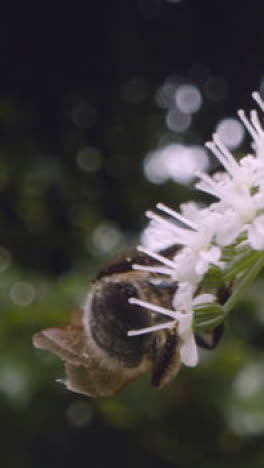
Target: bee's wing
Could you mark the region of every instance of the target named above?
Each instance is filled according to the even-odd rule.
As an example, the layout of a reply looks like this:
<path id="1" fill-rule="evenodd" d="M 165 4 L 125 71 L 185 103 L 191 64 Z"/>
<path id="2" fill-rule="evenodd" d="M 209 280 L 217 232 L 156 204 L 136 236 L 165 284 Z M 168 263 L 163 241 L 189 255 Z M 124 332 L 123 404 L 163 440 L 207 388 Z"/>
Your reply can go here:
<path id="1" fill-rule="evenodd" d="M 63 360 L 75 365 L 88 364 L 89 360 L 85 357 L 84 350 L 84 336 L 82 332 L 82 328 L 79 326 L 71 325 L 66 327 L 56 328 L 51 328 L 40 331 L 33 336 L 33 343 L 35 347 L 47 350 L 52 352 L 58 356 Z"/>
<path id="2" fill-rule="evenodd" d="M 72 365 L 67 362 L 65 364 L 65 369 L 67 377 L 66 385 L 69 390 L 92 397 L 109 397 L 118 393 L 123 387 L 136 378 L 135 375 L 133 378 L 126 376 L 120 372 L 114 372 L 111 370 L 94 365 L 89 367 Z"/>
<path id="3" fill-rule="evenodd" d="M 65 363 L 65 370 L 67 378 L 66 382 L 66 386 L 69 390 L 84 394 L 91 397 L 100 397 L 111 396 L 119 392 L 128 383 L 143 372 L 134 373 L 133 376 L 127 372 L 122 367 L 113 369 L 105 360 L 100 360 L 94 356 L 93 346 L 83 332 L 82 328 L 77 326 L 70 326 L 61 328 L 52 328 L 44 330 L 34 335 L 33 340 L 34 347 L 45 349 L 52 352 L 61 358 Z"/>

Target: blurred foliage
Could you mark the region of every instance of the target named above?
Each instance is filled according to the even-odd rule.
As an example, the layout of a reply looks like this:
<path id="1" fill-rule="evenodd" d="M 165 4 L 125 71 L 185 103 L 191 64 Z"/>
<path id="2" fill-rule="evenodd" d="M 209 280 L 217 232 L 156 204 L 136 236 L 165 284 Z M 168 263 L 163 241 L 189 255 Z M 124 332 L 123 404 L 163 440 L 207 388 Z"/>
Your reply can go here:
<path id="1" fill-rule="evenodd" d="M 248 102 L 250 91 L 263 82 L 263 35 L 262 16 L 254 5 L 231 2 L 143 0 L 134 2 L 88 2 L 85 7 L 59 5 L 47 1 L 28 6 L 15 2 L 1 14 L 2 72 L 0 80 L 0 305 L 0 383 L 1 465 L 10 468 L 118 467 L 131 466 L 224 468 L 260 467 L 264 466 L 264 323 L 263 278 L 259 278 L 226 323 L 225 337 L 214 352 L 201 352 L 201 363 L 196 369 L 182 369 L 176 380 L 162 392 L 151 388 L 148 375 L 130 385 L 116 398 L 92 400 L 69 392 L 57 381 L 63 378 L 63 363 L 48 353 L 33 349 L 31 342 L 33 333 L 45 327 L 67 323 L 71 310 L 82 304 L 96 271 L 117 253 L 137 244 L 140 230 L 145 224 L 144 211 L 160 201 L 175 207 L 195 196 L 192 187 L 171 182 L 157 185 L 144 178 L 142 163 L 146 153 L 168 142 L 200 144 L 211 135 L 218 119 L 235 112 L 236 108 Z M 204 98 L 204 104 L 185 133 L 175 133 L 165 126 L 165 113 L 155 102 L 156 92 L 168 77 L 177 75 L 184 82 L 196 83 L 205 98 L 208 81 L 220 76 L 232 91 L 217 103 Z"/>

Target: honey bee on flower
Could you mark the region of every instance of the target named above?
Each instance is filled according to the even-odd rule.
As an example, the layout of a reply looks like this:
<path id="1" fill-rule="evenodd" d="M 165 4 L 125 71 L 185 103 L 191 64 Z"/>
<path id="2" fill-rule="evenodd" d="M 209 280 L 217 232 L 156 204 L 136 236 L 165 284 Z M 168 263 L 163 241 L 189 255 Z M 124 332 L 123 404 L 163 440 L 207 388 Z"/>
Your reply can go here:
<path id="1" fill-rule="evenodd" d="M 221 336 L 225 319 L 245 289 L 264 266 L 264 131 L 256 111 L 252 111 L 248 119 L 243 111 L 239 111 L 239 116 L 253 140 L 252 153 L 244 156 L 238 161 L 224 144 L 217 133 L 213 135 L 213 141 L 205 144 L 222 166 L 222 170 L 210 175 L 204 172 L 196 172 L 195 176 L 199 179 L 196 188 L 212 196 L 214 200 L 209 206 L 201 207 L 193 202 L 182 204 L 179 213 L 161 203 L 157 204 L 158 212 L 148 211 L 147 216 L 150 220 L 146 245 L 139 246 L 137 252 L 116 260 L 99 273 L 78 316 L 68 327 L 43 330 L 34 336 L 34 346 L 52 351 L 64 360 L 67 378 L 66 385 L 71 390 L 95 397 L 114 395 L 125 385 L 145 372 L 150 372 L 153 386 L 162 387 L 174 378 L 182 364 L 191 367 L 197 366 L 199 359 L 198 346 L 213 348 Z M 264 102 L 257 92 L 252 95 L 263 112 Z M 152 240 L 158 241 L 159 249 L 151 248 Z"/>

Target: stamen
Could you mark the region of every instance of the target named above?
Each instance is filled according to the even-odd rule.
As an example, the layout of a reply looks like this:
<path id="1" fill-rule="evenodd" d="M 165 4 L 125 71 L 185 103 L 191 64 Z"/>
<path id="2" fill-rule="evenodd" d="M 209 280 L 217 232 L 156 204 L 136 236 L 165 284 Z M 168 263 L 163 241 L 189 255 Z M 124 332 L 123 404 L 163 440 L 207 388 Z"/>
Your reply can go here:
<path id="1" fill-rule="evenodd" d="M 165 205 L 161 203 L 159 203 L 156 205 L 158 209 L 165 212 L 173 217 L 178 220 L 195 230 L 198 230 L 198 225 L 182 215 L 175 211 L 171 209 Z"/>
<path id="2" fill-rule="evenodd" d="M 239 110 L 238 113 L 238 115 L 246 128 L 251 135 L 254 140 L 256 140 L 258 136 L 255 130 L 246 116 L 245 112 L 243 110 Z"/>
<path id="3" fill-rule="evenodd" d="M 175 237 L 174 242 L 180 244 L 185 245 L 189 245 L 187 244 L 192 243 L 193 237 L 193 236 L 197 234 L 196 230 L 194 231 L 187 228 L 179 227 L 175 225 L 171 222 L 166 220 L 152 211 L 149 211 L 145 213 L 150 219 L 158 223 L 158 224 L 167 226 L 171 231 L 173 231 Z"/>
<path id="4" fill-rule="evenodd" d="M 151 211 L 147 211 L 146 214 L 147 217 L 157 222 L 162 225 L 166 225 L 170 229 L 180 236 L 182 235 L 183 228 L 177 226 L 172 224 L 172 222 L 165 219 L 155 213 Z"/>
<path id="5" fill-rule="evenodd" d="M 251 121 L 259 134 L 259 136 L 263 136 L 264 132 L 262 127 L 257 113 L 256 110 L 252 110 L 250 116 L 251 114 Z"/>
<path id="6" fill-rule="evenodd" d="M 149 333 L 154 331 L 163 330 L 161 329 L 171 328 L 177 324 L 177 322 L 175 321 L 169 321 L 171 322 L 166 322 L 162 324 L 150 327 L 142 328 L 144 329 L 134 330 L 128 331 L 127 335 L 130 336 L 136 336 Z"/>
<path id="7" fill-rule="evenodd" d="M 172 318 L 175 319 L 175 312 L 173 312 L 167 309 L 148 302 L 140 300 L 136 298 L 129 298 L 128 301 L 131 304 L 135 304 L 153 311 Z"/>
<path id="8" fill-rule="evenodd" d="M 157 241 L 159 246 L 162 236 L 162 245 L 165 246 L 165 245 L 170 246 L 175 244 L 175 240 L 174 233 L 173 233 L 166 229 L 165 231 L 163 227 L 159 229 L 157 225 L 157 221 L 151 219 L 147 229 L 151 234 L 153 241 Z M 155 250 L 157 250 L 156 247 Z M 161 230 L 161 229 L 162 229 L 162 233 Z"/>
<path id="9" fill-rule="evenodd" d="M 203 173 L 199 171 L 196 172 L 198 173 L 194 174 L 201 179 L 202 183 L 197 183 L 196 186 L 199 189 L 218 198 L 223 198 L 222 193 L 221 195 L 217 189 L 217 186 L 215 182 L 206 174 Z M 209 186 L 204 186 L 203 183 L 203 182 L 208 185 Z"/>
<path id="10" fill-rule="evenodd" d="M 166 265 L 170 268 L 174 269 L 175 267 L 175 263 L 167 258 L 162 256 L 155 252 L 153 252 L 138 245 L 137 250 L 140 252 L 144 253 L 149 256 L 157 260 L 157 261 Z"/>
<path id="11" fill-rule="evenodd" d="M 237 170 L 239 169 L 239 165 L 235 159 L 232 154 L 224 144 L 221 139 L 217 133 L 213 134 L 213 139 L 215 143 L 221 152 L 225 159 L 226 165 L 226 169 L 232 173 L 232 169 L 234 173 L 234 170 L 238 171 Z"/>
<path id="12" fill-rule="evenodd" d="M 164 267 L 146 266 L 137 264 L 133 264 L 132 267 L 133 269 L 141 271 L 145 271 L 155 273 L 169 275 L 171 274 L 171 269 Z"/>
<path id="13" fill-rule="evenodd" d="M 252 93 L 252 96 L 253 98 L 257 103 L 262 111 L 264 112 L 264 102 L 260 95 L 260 93 L 255 91 L 255 92 Z"/>
<path id="14" fill-rule="evenodd" d="M 207 148 L 211 150 L 211 151 L 219 161 L 222 166 L 229 172 L 232 173 L 232 168 L 231 168 L 229 163 L 220 150 L 221 149 L 218 149 L 215 143 L 211 142 L 206 142 L 205 145 Z"/>
<path id="15" fill-rule="evenodd" d="M 204 182 L 198 182 L 195 186 L 197 189 L 202 191 L 206 193 L 215 197 L 220 198 L 215 192 L 209 189 L 209 187 L 205 187 L 203 183 Z"/>

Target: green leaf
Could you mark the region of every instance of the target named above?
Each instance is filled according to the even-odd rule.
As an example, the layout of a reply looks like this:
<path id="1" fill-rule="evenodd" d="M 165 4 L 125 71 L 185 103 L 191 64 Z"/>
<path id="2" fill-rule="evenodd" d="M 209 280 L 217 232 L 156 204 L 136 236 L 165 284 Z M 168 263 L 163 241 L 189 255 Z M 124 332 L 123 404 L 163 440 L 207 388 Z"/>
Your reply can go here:
<path id="1" fill-rule="evenodd" d="M 203 279 L 200 285 L 202 289 L 207 289 L 205 290 L 211 289 L 215 289 L 223 285 L 225 281 L 224 278 L 224 272 L 218 267 L 214 265 L 211 265 L 208 271 L 208 272 Z"/>
<path id="2" fill-rule="evenodd" d="M 233 262 L 231 262 L 225 270 L 224 275 L 224 280 L 227 281 L 234 278 L 238 275 L 248 270 L 251 266 L 255 264 L 258 259 L 262 254 L 262 253 L 254 251 L 250 250 L 252 249 L 248 249 L 235 257 Z"/>

